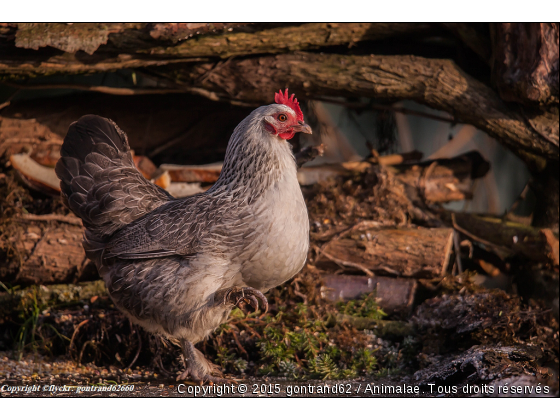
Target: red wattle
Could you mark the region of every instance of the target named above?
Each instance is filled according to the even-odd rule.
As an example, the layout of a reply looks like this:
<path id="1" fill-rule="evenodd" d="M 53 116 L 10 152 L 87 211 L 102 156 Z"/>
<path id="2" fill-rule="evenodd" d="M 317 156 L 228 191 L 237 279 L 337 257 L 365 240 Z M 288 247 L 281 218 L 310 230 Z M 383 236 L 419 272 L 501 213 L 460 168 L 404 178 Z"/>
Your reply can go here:
<path id="1" fill-rule="evenodd" d="M 292 138 L 295 134 L 296 133 L 292 131 L 290 132 L 285 132 L 278 134 L 280 138 L 285 139 L 283 140 L 288 140 Z"/>

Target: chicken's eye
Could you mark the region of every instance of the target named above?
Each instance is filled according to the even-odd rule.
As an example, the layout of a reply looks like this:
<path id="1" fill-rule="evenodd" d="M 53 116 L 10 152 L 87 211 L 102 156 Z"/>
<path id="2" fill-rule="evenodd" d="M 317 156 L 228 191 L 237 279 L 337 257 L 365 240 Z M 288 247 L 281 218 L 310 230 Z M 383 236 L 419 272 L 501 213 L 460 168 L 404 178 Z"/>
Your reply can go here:
<path id="1" fill-rule="evenodd" d="M 283 122 L 287 120 L 287 116 L 285 114 L 281 114 L 278 116 L 278 120 L 281 122 Z"/>

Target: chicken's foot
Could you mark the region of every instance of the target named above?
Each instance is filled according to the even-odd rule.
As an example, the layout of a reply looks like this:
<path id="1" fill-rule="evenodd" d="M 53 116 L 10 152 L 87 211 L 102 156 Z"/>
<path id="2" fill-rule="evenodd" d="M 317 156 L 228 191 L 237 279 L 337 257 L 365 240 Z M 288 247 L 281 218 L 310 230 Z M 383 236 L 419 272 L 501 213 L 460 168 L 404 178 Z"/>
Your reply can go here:
<path id="1" fill-rule="evenodd" d="M 251 312 L 247 309 L 247 305 L 249 305 L 253 308 L 253 312 L 259 310 L 259 299 L 265 314 L 268 310 L 268 301 L 262 292 L 250 287 L 233 287 L 224 294 L 224 304 L 231 303 L 240 308 L 245 313 Z"/>
<path id="2" fill-rule="evenodd" d="M 177 381 L 181 381 L 189 378 L 195 382 L 202 384 L 208 383 L 211 384 L 226 384 L 234 382 L 228 379 L 214 376 L 211 374 L 218 372 L 219 368 L 215 365 L 207 360 L 201 352 L 196 349 L 190 341 L 183 339 L 180 342 L 183 354 L 183 358 L 186 370 L 178 375 Z"/>

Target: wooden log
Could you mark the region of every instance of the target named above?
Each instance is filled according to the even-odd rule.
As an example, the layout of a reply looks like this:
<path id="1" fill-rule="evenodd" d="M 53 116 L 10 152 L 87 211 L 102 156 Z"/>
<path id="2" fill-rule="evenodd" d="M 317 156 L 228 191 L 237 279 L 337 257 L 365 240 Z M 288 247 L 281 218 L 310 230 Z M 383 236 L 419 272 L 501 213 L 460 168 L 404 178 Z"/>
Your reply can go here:
<path id="1" fill-rule="evenodd" d="M 222 166 L 222 162 L 205 165 L 176 165 L 164 164 L 160 166 L 160 170 L 168 171 L 172 182 L 194 182 L 213 183 L 218 179 Z"/>
<path id="2" fill-rule="evenodd" d="M 324 246 L 320 254 L 319 262 L 331 261 L 349 269 L 360 270 L 371 276 L 373 272 L 378 273 L 388 273 L 394 275 L 408 277 L 438 277 L 445 273 L 450 259 L 453 240 L 453 230 L 446 228 L 425 229 L 421 228 L 387 228 L 385 229 L 362 229 L 350 231 L 348 235 L 333 239 Z"/>
<path id="3" fill-rule="evenodd" d="M 390 314 L 395 313 L 406 316 L 410 314 L 412 310 L 417 284 L 415 280 L 399 278 L 382 277 L 378 276 L 370 277 L 331 274 L 323 278 L 324 285 L 321 289 L 321 294 L 324 299 L 334 302 L 342 300 L 358 299 L 362 295 L 374 292 L 379 305 L 384 311 Z"/>
<path id="4" fill-rule="evenodd" d="M 157 47 L 150 50 L 150 54 L 187 57 L 216 56 L 223 58 L 241 55 L 286 52 L 290 51 L 305 50 L 337 45 L 354 44 L 361 41 L 374 40 L 416 32 L 426 32 L 431 29 L 430 25 L 422 24 L 366 23 L 310 23 L 302 25 L 272 28 L 252 33 L 240 32 L 233 32 L 187 40 L 176 46 L 168 47 Z"/>
<path id="5" fill-rule="evenodd" d="M 519 102 L 535 106 L 558 106 L 559 100 L 559 81 L 558 77 L 559 65 L 559 23 L 498 23 L 491 25 L 491 29 L 493 49 L 493 65 L 494 79 L 501 97 L 505 100 Z"/>
<path id="6" fill-rule="evenodd" d="M 472 241 L 491 247 L 503 257 L 519 256 L 533 261 L 555 265 L 558 265 L 558 237 L 549 229 L 540 229 L 488 215 L 479 215 L 468 213 L 461 213 L 443 212 L 442 218 Z"/>
<path id="7" fill-rule="evenodd" d="M 157 168 L 149 158 L 145 156 L 137 155 L 133 155 L 133 160 L 136 167 L 143 176 L 147 179 L 152 179 L 156 173 Z"/>
<path id="8" fill-rule="evenodd" d="M 0 254 L 10 255 L 9 250 L 13 249 L 15 253 L 12 258 L 5 257 L 0 264 L 0 269 L 13 285 L 65 283 L 90 279 L 98 276 L 92 263 L 86 258 L 82 243 L 83 227 L 72 224 L 64 223 L 56 225 L 45 225 L 40 227 L 32 224 L 27 220 L 21 219 L 26 222 L 18 232 L 0 244 Z M 44 223 L 54 222 L 45 218 Z"/>
<path id="9" fill-rule="evenodd" d="M 17 154 L 10 156 L 10 162 L 19 175 L 21 180 L 28 186 L 33 189 L 57 197 L 60 195 L 60 181 L 56 175 L 54 168 L 41 165 L 35 161 L 27 154 Z"/>
<path id="10" fill-rule="evenodd" d="M 387 100 L 413 100 L 450 113 L 462 122 L 474 125 L 500 141 L 534 168 L 547 162 L 537 157 L 558 161 L 558 145 L 559 131 L 556 116 L 540 114 L 536 115 L 525 115 L 508 107 L 492 89 L 465 73 L 453 61 L 409 56 L 363 56 L 328 54 L 298 53 L 254 58 L 233 59 L 218 68 L 211 65 L 203 64 L 175 69 L 170 76 L 187 86 L 201 88 L 237 100 L 251 102 L 263 102 L 272 96 L 276 86 L 282 85 L 298 91 L 299 97 L 315 98 L 319 96 L 372 97 Z M 546 130 L 546 138 L 536 132 L 531 124 L 537 120 Z"/>
<path id="11" fill-rule="evenodd" d="M 103 279 L 76 284 L 65 284 L 33 286 L 18 290 L 14 290 L 9 292 L 0 292 L 0 315 L 10 315 L 25 309 L 29 309 L 34 303 L 38 306 L 78 303 L 82 301 L 87 301 L 97 296 L 106 296 L 106 291 Z"/>
<path id="12" fill-rule="evenodd" d="M 375 40 L 412 33 L 428 33 L 434 26 L 427 24 L 393 23 L 315 23 L 261 27 L 244 26 L 249 30 L 242 30 L 239 24 L 200 24 L 196 27 L 180 26 L 176 24 L 117 23 L 103 24 L 94 23 L 62 24 L 40 24 L 11 24 L 4 37 L 0 37 L 0 47 L 15 40 L 16 48 L 6 48 L 0 59 L 0 74 L 27 76 L 42 74 L 91 72 L 164 65 L 216 57 L 224 58 L 241 55 L 266 54 L 342 45 L 353 45 L 358 42 Z M 47 46 L 56 48 L 67 53 L 62 55 L 39 49 L 37 54 L 22 54 L 19 49 L 37 49 Z M 82 51 L 91 56 L 84 60 Z"/>

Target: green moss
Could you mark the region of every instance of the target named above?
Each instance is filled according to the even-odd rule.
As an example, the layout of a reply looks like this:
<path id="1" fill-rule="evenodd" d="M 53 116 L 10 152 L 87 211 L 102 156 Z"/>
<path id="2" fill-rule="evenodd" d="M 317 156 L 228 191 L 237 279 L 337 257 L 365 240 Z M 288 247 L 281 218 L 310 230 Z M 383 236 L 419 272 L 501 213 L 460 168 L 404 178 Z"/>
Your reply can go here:
<path id="1" fill-rule="evenodd" d="M 338 302 L 336 305 L 339 313 L 346 315 L 369 318 L 372 319 L 379 320 L 388 315 L 380 308 L 379 308 L 375 299 L 375 293 L 371 293 L 367 295 L 364 295 L 359 299 L 346 302 Z"/>

